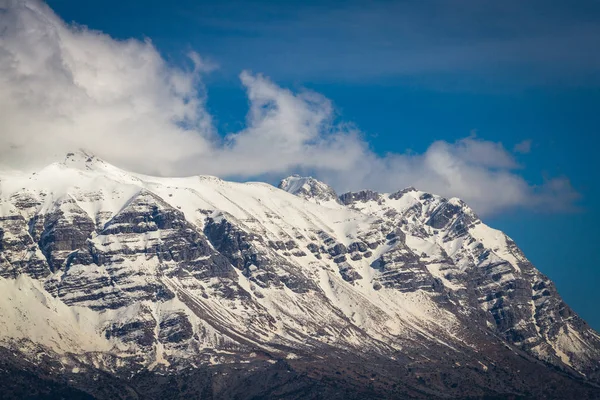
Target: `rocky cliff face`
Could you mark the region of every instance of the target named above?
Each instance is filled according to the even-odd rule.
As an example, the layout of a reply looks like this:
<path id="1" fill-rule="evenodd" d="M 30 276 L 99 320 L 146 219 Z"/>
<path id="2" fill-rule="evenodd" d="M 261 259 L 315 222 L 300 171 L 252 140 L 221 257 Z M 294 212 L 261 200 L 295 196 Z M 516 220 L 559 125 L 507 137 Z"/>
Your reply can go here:
<path id="1" fill-rule="evenodd" d="M 23 395 L 12 376 L 26 376 L 37 395 L 50 391 L 102 398 L 161 398 L 168 396 L 313 398 L 417 398 L 502 396 L 595 398 L 600 384 L 600 337 L 563 302 L 552 283 L 531 264 L 508 236 L 485 225 L 465 203 L 408 188 L 392 194 L 365 191 L 337 196 L 330 187 L 312 178 L 289 177 L 277 188 L 261 183 L 237 184 L 210 177 L 156 178 L 128 173 L 86 154 L 76 153 L 36 173 L 0 173 L 0 348 L 8 354 L 0 373 L 0 383 L 17 397 Z"/>

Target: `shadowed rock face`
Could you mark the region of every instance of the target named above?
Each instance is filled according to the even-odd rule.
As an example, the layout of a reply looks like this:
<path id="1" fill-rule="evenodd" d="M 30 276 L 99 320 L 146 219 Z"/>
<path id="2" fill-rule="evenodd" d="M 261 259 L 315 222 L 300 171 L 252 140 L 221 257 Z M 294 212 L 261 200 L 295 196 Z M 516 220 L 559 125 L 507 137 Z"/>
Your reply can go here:
<path id="1" fill-rule="evenodd" d="M 563 302 L 551 281 L 539 272 L 507 236 L 484 225 L 474 212 L 458 198 L 449 200 L 410 188 L 389 195 L 367 191 L 337 196 L 316 180 L 294 177 L 284 188 L 295 188 L 299 198 L 266 185 L 230 183 L 208 177 L 145 181 L 89 156 L 76 171 L 79 180 L 59 194 L 39 183 L 52 181 L 41 170 L 39 182 L 31 178 L 30 189 L 0 194 L 0 297 L 0 316 L 6 324 L 0 331 L 0 350 L 9 354 L 0 366 L 0 384 L 17 397 L 24 395 L 10 380 L 10 375 L 31 381 L 32 393 L 71 393 L 99 398 L 163 398 L 167 397 L 248 398 L 446 398 L 451 397 L 595 398 L 600 380 L 600 337 Z M 73 174 L 72 166 L 54 166 L 50 175 Z"/>
<path id="2" fill-rule="evenodd" d="M 7 278 L 15 278 L 22 273 L 28 274 L 34 278 L 43 278 L 50 274 L 50 269 L 47 261 L 32 237 L 29 232 L 27 221 L 21 216 L 15 208 L 5 215 L 0 217 L 0 276 Z"/>
<path id="3" fill-rule="evenodd" d="M 284 252 L 298 247 L 293 240 L 286 243 L 280 241 L 268 243 L 260 236 L 243 230 L 227 220 L 225 216 L 220 215 L 217 220 L 209 217 L 204 229 L 205 234 L 216 250 L 225 256 L 234 267 L 242 271 L 243 275 L 261 288 L 268 288 L 272 286 L 279 288 L 286 287 L 296 293 L 302 293 L 316 289 L 315 285 L 305 277 L 301 270 L 274 251 L 273 247 Z M 302 254 L 296 253 L 300 258 Z"/>
<path id="4" fill-rule="evenodd" d="M 69 305 L 84 305 L 96 310 L 121 308 L 140 301 L 164 301 L 174 298 L 174 293 L 157 277 L 161 275 L 170 276 L 190 276 L 197 280 L 209 280 L 213 278 L 222 278 L 229 280 L 236 277 L 231 265 L 225 257 L 214 250 L 199 229 L 186 221 L 184 214 L 166 203 L 156 195 L 142 191 L 131 200 L 127 206 L 105 224 L 104 228 L 92 238 L 90 232 L 87 239 L 70 253 L 67 271 L 46 281 L 46 289 L 61 298 Z M 66 231 L 77 230 L 78 219 L 74 221 Z M 83 235 L 87 231 L 79 231 L 78 235 Z M 224 285 L 225 292 L 231 291 Z"/>
<path id="5" fill-rule="evenodd" d="M 176 312 L 171 314 L 167 314 L 164 319 L 160 323 L 160 327 L 159 338 L 162 342 L 179 343 L 191 338 L 193 334 L 193 328 L 187 316 L 184 313 Z"/>
<path id="6" fill-rule="evenodd" d="M 342 194 L 339 198 L 341 202 L 345 205 L 350 205 L 354 203 L 359 201 L 364 203 L 370 201 L 377 201 L 380 197 L 379 193 L 368 190 L 364 190 L 356 193 L 350 192 Z"/>
<path id="7" fill-rule="evenodd" d="M 54 271 L 63 269 L 68 256 L 74 251 L 82 247 L 95 229 L 95 224 L 91 219 L 77 204 L 74 199 L 67 199 L 57 203 L 53 211 L 44 216 L 43 221 L 43 230 L 40 236 L 39 245 L 42 251 L 47 258 L 50 269 Z"/>

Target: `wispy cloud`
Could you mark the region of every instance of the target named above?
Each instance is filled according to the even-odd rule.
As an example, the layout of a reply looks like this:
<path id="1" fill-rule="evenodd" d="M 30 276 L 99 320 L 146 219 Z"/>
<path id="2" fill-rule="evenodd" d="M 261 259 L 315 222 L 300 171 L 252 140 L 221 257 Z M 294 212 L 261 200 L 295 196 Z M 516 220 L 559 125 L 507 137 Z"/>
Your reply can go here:
<path id="1" fill-rule="evenodd" d="M 523 154 L 527 154 L 531 152 L 533 142 L 529 139 L 526 139 L 516 144 L 513 148 L 513 152 Z"/>
<path id="2" fill-rule="evenodd" d="M 334 107 L 325 96 L 307 90 L 296 92 L 281 87 L 265 76 L 245 71 L 239 76 L 247 92 L 250 106 L 245 128 L 223 137 L 216 132 L 205 106 L 206 95 L 200 78 L 209 67 L 196 53 L 191 53 L 188 67 L 183 69 L 167 64 L 150 41 L 115 40 L 103 33 L 65 24 L 44 4 L 27 0 L 11 0 L 0 7 L 0 161 L 12 164 L 43 164 L 75 148 L 84 148 L 118 165 L 141 172 L 165 175 L 213 174 L 224 177 L 250 178 L 260 176 L 279 177 L 292 172 L 313 173 L 342 191 L 369 188 L 384 191 L 394 191 L 411 185 L 449 197 L 462 197 L 482 215 L 496 213 L 517 207 L 534 207 L 560 211 L 570 208 L 577 195 L 566 178 L 550 179 L 538 186 L 530 185 L 518 174 L 520 166 L 503 145 L 471 136 L 454 142 L 436 141 L 422 154 L 375 154 L 356 127 L 347 123 L 336 123 Z"/>
<path id="3" fill-rule="evenodd" d="M 600 53 L 596 51 L 600 44 L 600 4 L 594 0 L 581 0 L 574 4 L 570 2 L 537 0 L 527 1 L 510 0 L 501 2 L 468 0 L 450 2 L 443 0 L 418 1 L 324 2 L 320 4 L 310 3 L 292 5 L 288 3 L 258 2 L 249 7 L 241 3 L 236 7 L 228 4 L 199 5 L 196 12 L 182 11 L 182 15 L 210 31 L 217 30 L 220 34 L 218 38 L 200 36 L 197 43 L 202 50 L 224 60 L 226 65 L 238 65 L 268 73 L 278 78 L 306 78 L 316 80 L 358 80 L 396 77 L 426 83 L 442 75 L 455 75 L 453 82 L 466 82 L 470 80 L 501 88 L 507 86 L 600 84 Z"/>

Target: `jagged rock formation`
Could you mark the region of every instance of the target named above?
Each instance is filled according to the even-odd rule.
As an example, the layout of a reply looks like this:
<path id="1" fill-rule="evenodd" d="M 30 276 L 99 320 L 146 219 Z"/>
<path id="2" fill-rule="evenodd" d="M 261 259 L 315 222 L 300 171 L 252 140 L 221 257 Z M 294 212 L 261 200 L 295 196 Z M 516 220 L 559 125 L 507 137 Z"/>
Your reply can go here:
<path id="1" fill-rule="evenodd" d="M 0 384 L 14 397 L 25 397 L 13 376 L 31 381 L 31 393 L 103 398 L 213 397 L 218 398 L 449 398 L 495 396 L 597 398 L 600 381 L 600 337 L 563 302 L 551 281 L 540 273 L 505 234 L 487 227 L 465 203 L 409 188 L 392 194 L 365 191 L 338 196 L 329 186 L 312 178 L 289 177 L 276 188 L 266 184 L 226 182 L 213 177 L 157 178 L 128 173 L 85 153 L 71 153 L 62 161 L 35 173 L 0 172 L 0 349 L 4 355 L 0 370 Z"/>

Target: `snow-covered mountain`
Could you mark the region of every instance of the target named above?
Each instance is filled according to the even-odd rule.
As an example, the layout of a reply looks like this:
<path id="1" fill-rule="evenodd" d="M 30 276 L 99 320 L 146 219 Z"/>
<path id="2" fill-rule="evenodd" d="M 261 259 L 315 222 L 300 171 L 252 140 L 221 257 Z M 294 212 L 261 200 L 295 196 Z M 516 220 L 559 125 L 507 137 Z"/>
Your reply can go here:
<path id="1" fill-rule="evenodd" d="M 79 151 L 37 172 L 0 171 L 0 383 L 8 395 L 21 396 L 23 390 L 72 396 L 143 398 L 186 397 L 227 398 L 413 398 L 505 396 L 594 398 L 600 391 L 600 337 L 562 301 L 551 281 L 538 271 L 505 233 L 487 227 L 461 199 L 447 199 L 411 188 L 388 194 L 365 191 L 337 196 L 331 187 L 315 179 L 292 176 L 282 181 L 279 189 L 264 183 L 235 183 L 208 176 L 160 178 L 126 172 L 91 155 Z"/>

